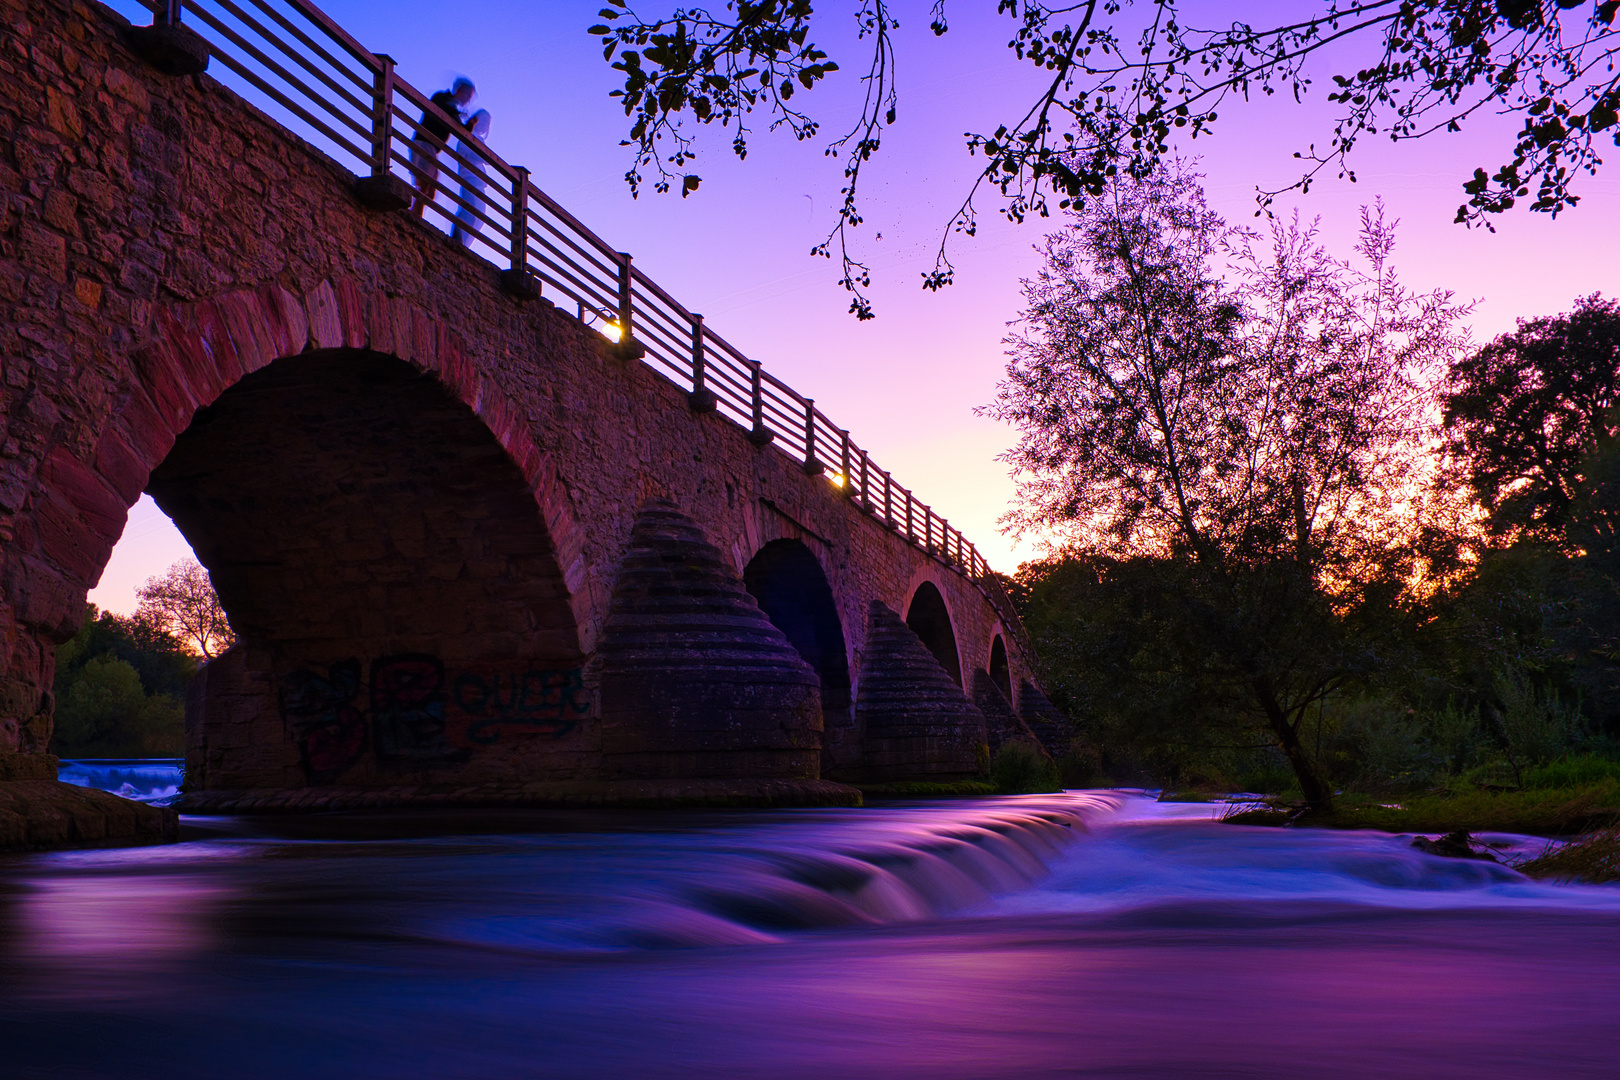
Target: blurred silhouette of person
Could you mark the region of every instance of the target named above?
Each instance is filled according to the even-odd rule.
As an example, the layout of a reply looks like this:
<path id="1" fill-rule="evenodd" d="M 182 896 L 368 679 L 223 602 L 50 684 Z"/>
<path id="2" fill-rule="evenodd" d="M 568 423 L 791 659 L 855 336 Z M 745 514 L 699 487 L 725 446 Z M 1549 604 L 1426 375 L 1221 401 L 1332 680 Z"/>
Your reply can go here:
<path id="1" fill-rule="evenodd" d="M 433 110 L 424 111 L 421 123 L 421 130 L 411 144 L 410 159 L 414 167 L 413 178 L 421 196 L 414 204 L 413 213 L 422 218 L 427 204 L 433 201 L 438 189 L 438 153 L 446 146 L 452 131 L 451 126 Z M 451 88 L 434 94 L 430 99 L 431 103 L 462 125 L 466 123 L 465 110 L 476 96 L 476 89 L 471 80 L 462 77 L 456 79 Z"/>
<path id="2" fill-rule="evenodd" d="M 452 230 L 452 236 L 460 241 L 464 247 L 470 247 L 473 237 L 479 230 L 478 214 L 482 214 L 487 205 L 483 196 L 487 186 L 487 178 L 483 170 L 483 161 L 478 152 L 488 135 L 490 124 L 490 112 L 480 109 L 467 119 L 464 134 L 458 139 L 455 149 L 459 157 L 458 174 L 461 179 L 461 204 L 456 213 L 457 221 Z"/>

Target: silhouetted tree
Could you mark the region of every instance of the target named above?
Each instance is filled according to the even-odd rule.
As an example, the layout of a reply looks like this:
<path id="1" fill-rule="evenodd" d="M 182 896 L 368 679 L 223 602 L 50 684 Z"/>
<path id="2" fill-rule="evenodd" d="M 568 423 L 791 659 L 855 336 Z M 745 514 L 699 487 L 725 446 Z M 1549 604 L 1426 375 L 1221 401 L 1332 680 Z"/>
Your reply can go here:
<path id="1" fill-rule="evenodd" d="M 234 635 L 206 570 L 193 559 L 185 559 L 173 565 L 161 576 L 150 578 L 137 592 L 139 603 L 138 618 L 192 643 L 205 658 L 213 659 L 234 643 Z"/>
<path id="2" fill-rule="evenodd" d="M 1489 512 L 1489 525 L 1494 534 L 1562 543 L 1578 501 L 1587 538 L 1614 535 L 1608 505 L 1613 496 L 1593 487 L 1592 480 L 1608 481 L 1612 466 L 1598 462 L 1612 463 L 1615 437 L 1620 433 L 1620 302 L 1594 295 L 1578 300 L 1572 313 L 1519 321 L 1518 328 L 1451 365 L 1442 398 L 1449 450 L 1478 499 Z"/>
<path id="3" fill-rule="evenodd" d="M 1455 325 L 1463 312 L 1443 293 L 1416 296 L 1399 284 L 1389 264 L 1394 229 L 1378 213 L 1364 214 L 1359 270 L 1326 254 L 1310 228 L 1277 225 L 1265 249 L 1206 209 L 1196 177 L 1178 164 L 1140 181 L 1122 175 L 1062 232 L 1047 239 L 1047 266 L 1025 287 L 1027 305 L 992 415 L 1018 426 L 1021 440 L 1006 456 L 1019 480 L 1020 506 L 1008 517 L 1014 528 L 1056 529 L 1081 556 L 1156 559 L 1165 585 L 1142 593 L 1142 611 L 1155 619 L 1201 698 L 1239 701 L 1286 754 L 1309 804 L 1326 810 L 1332 799 L 1298 734 L 1308 709 L 1380 664 L 1376 613 L 1389 610 L 1414 569 L 1412 548 L 1401 540 L 1418 515 L 1433 383 L 1461 339 Z M 1230 283 L 1216 271 L 1224 258 Z"/>

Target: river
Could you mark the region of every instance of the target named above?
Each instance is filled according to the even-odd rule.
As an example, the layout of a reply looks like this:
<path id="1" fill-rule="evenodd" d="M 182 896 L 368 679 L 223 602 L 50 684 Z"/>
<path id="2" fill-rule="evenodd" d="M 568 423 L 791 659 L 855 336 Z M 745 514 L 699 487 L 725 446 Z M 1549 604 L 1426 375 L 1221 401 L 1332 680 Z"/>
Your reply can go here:
<path id="1" fill-rule="evenodd" d="M 1137 793 L 1071 794 L 876 806 L 858 810 L 644 813 L 506 812 L 356 813 L 281 819 L 184 818 L 184 842 L 164 847 L 0 856 L 0 1076 L 33 1078 L 578 1077 L 950 1078 L 1129 1077 L 1177 1078 L 1614 1077 L 1620 1070 L 1620 888 L 1540 885 L 1498 865 L 1430 857 L 1391 835 L 1219 825 L 1210 806 L 1157 803 Z"/>

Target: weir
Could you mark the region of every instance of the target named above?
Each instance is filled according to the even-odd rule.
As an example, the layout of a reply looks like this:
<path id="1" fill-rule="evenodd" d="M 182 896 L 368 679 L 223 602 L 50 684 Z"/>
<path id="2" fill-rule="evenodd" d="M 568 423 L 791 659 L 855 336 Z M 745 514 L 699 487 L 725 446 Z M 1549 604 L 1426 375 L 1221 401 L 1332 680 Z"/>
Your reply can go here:
<path id="1" fill-rule="evenodd" d="M 148 491 L 175 521 L 211 574 L 239 638 L 190 688 L 183 806 L 203 812 L 392 805 L 796 805 L 858 802 L 860 782 L 972 777 L 988 742 L 1038 733 L 1060 753 L 1068 732 L 1039 691 L 1028 641 L 994 574 L 973 546 L 818 408 L 738 350 L 534 185 L 525 170 L 480 147 L 468 152 L 490 183 L 478 208 L 445 191 L 419 221 L 408 208 L 426 96 L 304 0 L 170 2 L 144 29 L 87 0 L 3 0 L 20 59 L 0 72 L 13 127 L 0 185 L 6 196 L 0 496 L 0 848 L 171 836 L 174 823 L 59 789 L 51 756 L 53 648 L 72 634 L 133 501 Z M 443 230 L 470 208 L 479 228 L 465 249 Z"/>

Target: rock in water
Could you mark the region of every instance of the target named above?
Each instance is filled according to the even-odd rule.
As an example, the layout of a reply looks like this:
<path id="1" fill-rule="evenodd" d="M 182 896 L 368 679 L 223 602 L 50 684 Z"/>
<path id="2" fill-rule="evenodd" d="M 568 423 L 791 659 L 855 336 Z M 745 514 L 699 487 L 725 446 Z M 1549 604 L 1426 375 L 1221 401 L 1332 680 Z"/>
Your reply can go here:
<path id="1" fill-rule="evenodd" d="M 1473 846 L 1474 842 L 1467 830 L 1459 830 L 1434 839 L 1419 836 L 1412 842 L 1412 846 L 1427 853 L 1444 857 L 1483 860 L 1494 862 L 1498 861 L 1494 855 L 1487 851 L 1477 851 Z"/>

